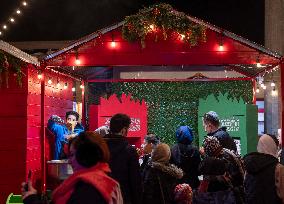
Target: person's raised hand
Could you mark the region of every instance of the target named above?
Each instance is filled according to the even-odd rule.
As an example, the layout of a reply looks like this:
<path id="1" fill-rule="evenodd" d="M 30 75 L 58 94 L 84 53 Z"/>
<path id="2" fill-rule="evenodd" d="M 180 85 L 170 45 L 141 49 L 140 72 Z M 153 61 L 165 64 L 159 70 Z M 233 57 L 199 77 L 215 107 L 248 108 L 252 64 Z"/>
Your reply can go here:
<path id="1" fill-rule="evenodd" d="M 23 182 L 21 185 L 22 199 L 24 199 L 29 196 L 32 195 L 37 194 L 37 190 L 32 186 L 32 184 L 31 180 L 28 180 L 28 182 Z"/>

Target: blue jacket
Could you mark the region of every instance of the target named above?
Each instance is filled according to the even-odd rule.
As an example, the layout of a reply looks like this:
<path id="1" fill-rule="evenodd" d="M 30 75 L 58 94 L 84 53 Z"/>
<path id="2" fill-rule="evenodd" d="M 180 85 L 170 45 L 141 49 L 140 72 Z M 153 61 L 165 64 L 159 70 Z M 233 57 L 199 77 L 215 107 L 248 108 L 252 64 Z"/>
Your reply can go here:
<path id="1" fill-rule="evenodd" d="M 66 125 L 58 123 L 50 119 L 48 122 L 47 126 L 49 130 L 53 131 L 51 132 L 55 135 L 55 139 L 54 158 L 52 158 L 56 160 L 60 159 L 62 151 L 63 151 L 63 145 L 68 143 L 68 140 L 63 136 L 66 135 L 71 134 L 71 132 L 67 129 Z M 80 124 L 78 122 L 76 126 L 74 129 L 74 133 L 78 135 L 80 132 L 84 131 L 84 127 Z"/>

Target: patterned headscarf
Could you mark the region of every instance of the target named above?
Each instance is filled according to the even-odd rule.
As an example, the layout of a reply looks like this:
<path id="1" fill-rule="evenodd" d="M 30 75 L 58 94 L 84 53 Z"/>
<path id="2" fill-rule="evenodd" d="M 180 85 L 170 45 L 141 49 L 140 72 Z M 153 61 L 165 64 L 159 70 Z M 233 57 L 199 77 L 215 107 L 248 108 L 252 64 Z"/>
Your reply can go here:
<path id="1" fill-rule="evenodd" d="M 203 140 L 203 144 L 204 150 L 206 155 L 210 157 L 212 156 L 216 156 L 222 149 L 222 147 L 219 142 L 217 138 L 213 136 L 208 136 Z"/>

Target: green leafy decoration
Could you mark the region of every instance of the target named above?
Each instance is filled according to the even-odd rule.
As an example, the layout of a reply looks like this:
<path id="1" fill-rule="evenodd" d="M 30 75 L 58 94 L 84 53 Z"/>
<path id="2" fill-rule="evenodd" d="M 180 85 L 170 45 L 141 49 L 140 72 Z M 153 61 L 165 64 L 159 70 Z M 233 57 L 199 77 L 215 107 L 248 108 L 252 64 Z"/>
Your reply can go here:
<path id="1" fill-rule="evenodd" d="M 206 99 L 209 95 L 213 94 L 218 101 L 218 96 L 228 93 L 228 99 L 231 100 L 237 99 L 238 100 L 242 99 L 247 103 L 251 103 L 253 98 L 252 87 L 252 81 L 221 81 L 219 82 L 134 82 L 112 83 L 111 84 L 108 96 L 115 94 L 120 98 L 123 92 L 127 95 L 131 95 L 132 99 L 141 101 L 145 99 L 148 109 L 148 132 L 156 134 L 165 142 L 169 144 L 175 143 L 175 130 L 181 125 L 188 125 L 192 127 L 196 136 L 195 141 L 197 145 L 198 139 L 198 107 L 200 98 Z M 101 96 L 106 96 L 101 89 L 97 91 L 93 88 L 92 93 L 98 97 Z M 102 87 L 100 86 L 92 86 L 95 87 Z"/>
<path id="2" fill-rule="evenodd" d="M 124 39 L 130 42 L 141 41 L 142 48 L 146 47 L 145 46 L 145 39 L 148 34 L 153 32 L 153 28 L 151 28 L 151 25 L 155 27 L 156 37 L 156 42 L 158 37 L 157 33 L 160 31 L 163 35 L 164 40 L 166 40 L 169 34 L 174 32 L 179 35 L 183 35 L 182 40 L 187 43 L 191 46 L 196 46 L 200 42 L 206 42 L 206 27 L 202 26 L 191 21 L 184 13 L 175 11 L 171 5 L 162 3 L 151 6 L 152 7 L 141 9 L 137 14 L 125 17 L 125 22 L 122 29 L 122 35 Z"/>
<path id="3" fill-rule="evenodd" d="M 22 78 L 24 74 L 23 73 L 21 69 L 26 65 L 26 63 L 19 59 L 7 53 L 5 53 L 2 51 L 0 51 L 0 76 L 1 78 L 1 74 L 4 69 L 3 65 L 6 55 L 9 64 L 9 68 L 11 72 L 16 74 L 17 80 L 17 82 L 20 87 L 22 87 Z"/>

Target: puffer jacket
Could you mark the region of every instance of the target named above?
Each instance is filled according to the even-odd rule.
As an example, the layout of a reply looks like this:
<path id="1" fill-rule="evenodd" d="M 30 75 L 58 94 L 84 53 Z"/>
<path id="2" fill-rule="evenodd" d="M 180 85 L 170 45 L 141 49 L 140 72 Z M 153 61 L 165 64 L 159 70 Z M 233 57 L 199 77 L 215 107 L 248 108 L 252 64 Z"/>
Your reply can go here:
<path id="1" fill-rule="evenodd" d="M 145 172 L 145 176 L 143 182 L 143 194 L 142 203 L 153 204 L 172 204 L 174 201 L 174 191 L 175 187 L 178 183 L 178 179 L 182 178 L 183 174 L 182 170 L 176 167 L 175 165 L 171 164 L 163 164 L 155 162 L 153 162 L 148 166 L 146 167 Z"/>

